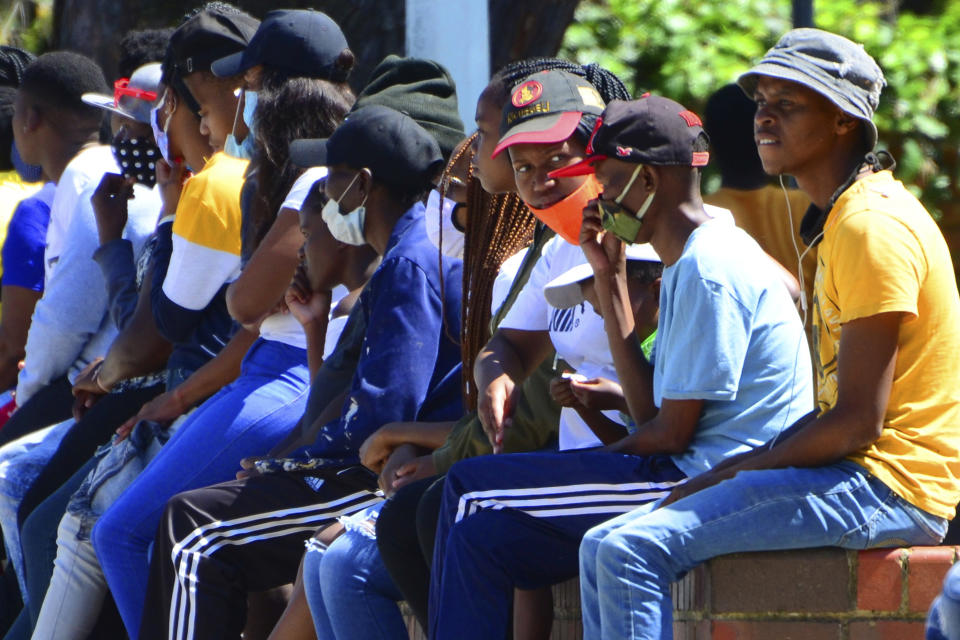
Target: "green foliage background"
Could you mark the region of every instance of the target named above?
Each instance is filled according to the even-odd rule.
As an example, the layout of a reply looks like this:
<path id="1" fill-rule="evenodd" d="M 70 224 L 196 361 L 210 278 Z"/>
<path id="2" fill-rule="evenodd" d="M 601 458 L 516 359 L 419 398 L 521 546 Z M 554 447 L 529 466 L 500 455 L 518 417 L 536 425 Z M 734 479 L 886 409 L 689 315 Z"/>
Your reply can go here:
<path id="1" fill-rule="evenodd" d="M 53 0 L 0 0 L 0 44 L 17 46 L 39 54 L 48 49 L 52 34 Z"/>
<path id="2" fill-rule="evenodd" d="M 876 117 L 882 147 L 889 149 L 898 161 L 897 174 L 924 202 L 937 219 L 960 220 L 960 2 L 950 0 L 913 2 L 911 7 L 896 0 L 820 0 L 814 4 L 816 26 L 838 33 L 860 42 L 880 64 L 888 82 Z M 581 0 L 574 21 L 567 30 L 561 54 L 582 63 L 597 62 L 618 74 L 634 92 L 650 91 L 671 97 L 695 110 L 702 110 L 708 95 L 749 68 L 791 25 L 790 0 Z"/>

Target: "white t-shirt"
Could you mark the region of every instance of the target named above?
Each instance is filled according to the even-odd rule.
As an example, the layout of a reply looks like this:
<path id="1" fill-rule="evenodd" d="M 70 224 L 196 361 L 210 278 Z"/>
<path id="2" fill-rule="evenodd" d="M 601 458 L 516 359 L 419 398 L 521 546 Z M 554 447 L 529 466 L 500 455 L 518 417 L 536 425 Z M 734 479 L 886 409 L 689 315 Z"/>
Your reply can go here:
<path id="1" fill-rule="evenodd" d="M 300 348 L 306 348 L 306 338 L 302 327 L 296 319 L 289 313 L 276 313 L 269 316 L 262 321 L 260 328 L 260 336 L 266 340 L 272 340 Z M 313 184 L 318 180 L 326 176 L 328 171 L 326 167 L 314 167 L 306 170 L 295 182 L 282 204 L 280 209 L 293 209 L 299 211 Z M 334 289 L 331 307 L 332 309 L 348 291 L 342 286 Z M 330 330 L 328 325 L 328 336 Z"/>
<path id="2" fill-rule="evenodd" d="M 586 258 L 579 247 L 568 243 L 558 236 L 548 241 L 526 284 L 499 327 L 532 331 L 548 331 L 557 354 L 579 373 L 589 378 L 601 376 L 616 381 L 618 380 L 602 319 L 587 302 L 568 309 L 555 309 L 546 302 L 543 291 L 546 284 L 575 266 L 586 263 Z M 562 408 L 559 427 L 559 446 L 561 450 L 600 446 L 601 442 L 573 408 Z M 618 411 L 608 411 L 604 415 L 619 423 L 623 423 Z"/>
<path id="3" fill-rule="evenodd" d="M 501 306 L 509 294 L 513 283 L 527 253 L 528 248 L 524 248 L 503 262 L 496 277 L 492 287 L 491 302 L 491 314 L 495 316 Z"/>
<path id="4" fill-rule="evenodd" d="M 81 194 L 98 185 L 105 172 L 121 173 L 111 148 L 107 146 L 98 145 L 82 150 L 68 163 L 58 182 L 51 206 L 49 224 L 47 230 L 44 258 L 45 282 L 49 282 L 56 264 L 67 242 L 67 232 L 69 228 Z"/>

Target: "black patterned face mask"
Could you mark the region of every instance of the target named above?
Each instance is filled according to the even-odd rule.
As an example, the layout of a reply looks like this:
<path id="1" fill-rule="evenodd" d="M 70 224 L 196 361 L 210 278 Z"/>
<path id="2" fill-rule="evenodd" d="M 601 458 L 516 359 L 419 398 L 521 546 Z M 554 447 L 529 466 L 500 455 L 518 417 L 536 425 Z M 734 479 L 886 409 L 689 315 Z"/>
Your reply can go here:
<path id="1" fill-rule="evenodd" d="M 123 177 L 132 178 L 137 182 L 151 188 L 156 184 L 156 162 L 160 157 L 159 149 L 151 137 L 138 137 L 134 138 L 115 139 L 112 145 L 114 156 L 122 171 Z"/>

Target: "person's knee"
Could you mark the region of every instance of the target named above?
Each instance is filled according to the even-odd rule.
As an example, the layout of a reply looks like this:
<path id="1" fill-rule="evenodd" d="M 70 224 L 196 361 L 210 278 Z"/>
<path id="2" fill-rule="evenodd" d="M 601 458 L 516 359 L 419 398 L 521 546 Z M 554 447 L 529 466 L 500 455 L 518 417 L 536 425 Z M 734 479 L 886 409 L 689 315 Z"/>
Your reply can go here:
<path id="1" fill-rule="evenodd" d="M 633 566 L 640 562 L 656 562 L 663 554 L 663 548 L 655 540 L 641 532 L 632 531 L 628 534 L 620 529 L 608 532 L 596 542 L 595 561 L 598 573 L 603 571 L 619 573 L 627 566 Z"/>
<path id="2" fill-rule="evenodd" d="M 474 489 L 478 484 L 478 478 L 482 480 L 490 477 L 490 463 L 493 458 L 489 456 L 482 456 L 460 460 L 452 465 L 445 477 L 441 494 L 448 496 L 459 496 Z"/>
<path id="3" fill-rule="evenodd" d="M 448 554 L 452 549 L 454 553 L 468 552 L 472 555 L 480 555 L 494 557 L 513 550 L 515 546 L 515 540 L 511 528 L 511 520 L 503 511 L 483 510 L 459 521 L 451 527 L 447 540 Z"/>
<path id="4" fill-rule="evenodd" d="M 442 497 L 446 482 L 445 478 L 441 478 L 431 485 L 420 498 L 416 508 L 415 526 L 417 533 L 417 538 L 422 552 L 429 563 L 432 558 L 442 501 Z"/>
<path id="5" fill-rule="evenodd" d="M 329 546 L 323 554 L 319 564 L 317 575 L 320 580 L 321 584 L 344 586 L 351 580 L 354 574 L 353 569 L 353 551 L 350 545 L 346 543 L 347 536 L 342 536 Z"/>
<path id="6" fill-rule="evenodd" d="M 113 517 L 107 517 L 111 514 L 109 508 L 97 521 L 90 533 L 90 540 L 98 556 L 102 558 L 109 555 L 111 545 L 115 544 L 117 540 L 117 536 L 122 535 L 122 531 L 118 527 Z"/>
<path id="7" fill-rule="evenodd" d="M 323 554 L 316 574 L 313 579 L 318 580 L 324 601 L 328 607 L 334 607 L 339 602 L 356 598 L 362 594 L 365 579 L 362 573 L 360 565 L 363 556 L 362 549 L 358 549 L 353 543 L 352 534 L 346 534 L 341 536 L 331 544 Z"/>
<path id="8" fill-rule="evenodd" d="M 595 564 L 596 558 L 601 542 L 608 532 L 601 526 L 589 529 L 585 534 L 581 541 L 579 551 L 580 565 L 582 567 L 588 564 Z"/>
<path id="9" fill-rule="evenodd" d="M 305 552 L 302 563 L 302 582 L 308 601 L 314 600 L 314 594 L 320 594 L 320 570 L 322 561 L 326 550 L 319 547 L 309 546 Z"/>

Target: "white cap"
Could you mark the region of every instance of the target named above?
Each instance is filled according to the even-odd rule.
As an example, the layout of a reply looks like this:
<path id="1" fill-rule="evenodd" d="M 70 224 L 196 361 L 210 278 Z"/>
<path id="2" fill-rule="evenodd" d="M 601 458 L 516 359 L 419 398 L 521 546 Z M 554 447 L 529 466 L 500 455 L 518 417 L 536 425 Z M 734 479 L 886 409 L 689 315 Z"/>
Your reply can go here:
<path id="1" fill-rule="evenodd" d="M 589 263 L 583 263 L 570 269 L 547 284 L 544 288 L 544 296 L 549 305 L 555 308 L 561 309 L 573 307 L 584 302 L 584 298 L 581 290 L 580 283 L 594 277 L 593 269 Z M 660 257 L 649 243 L 642 244 L 627 244 L 626 249 L 626 260 L 631 261 L 661 262 Z"/>

